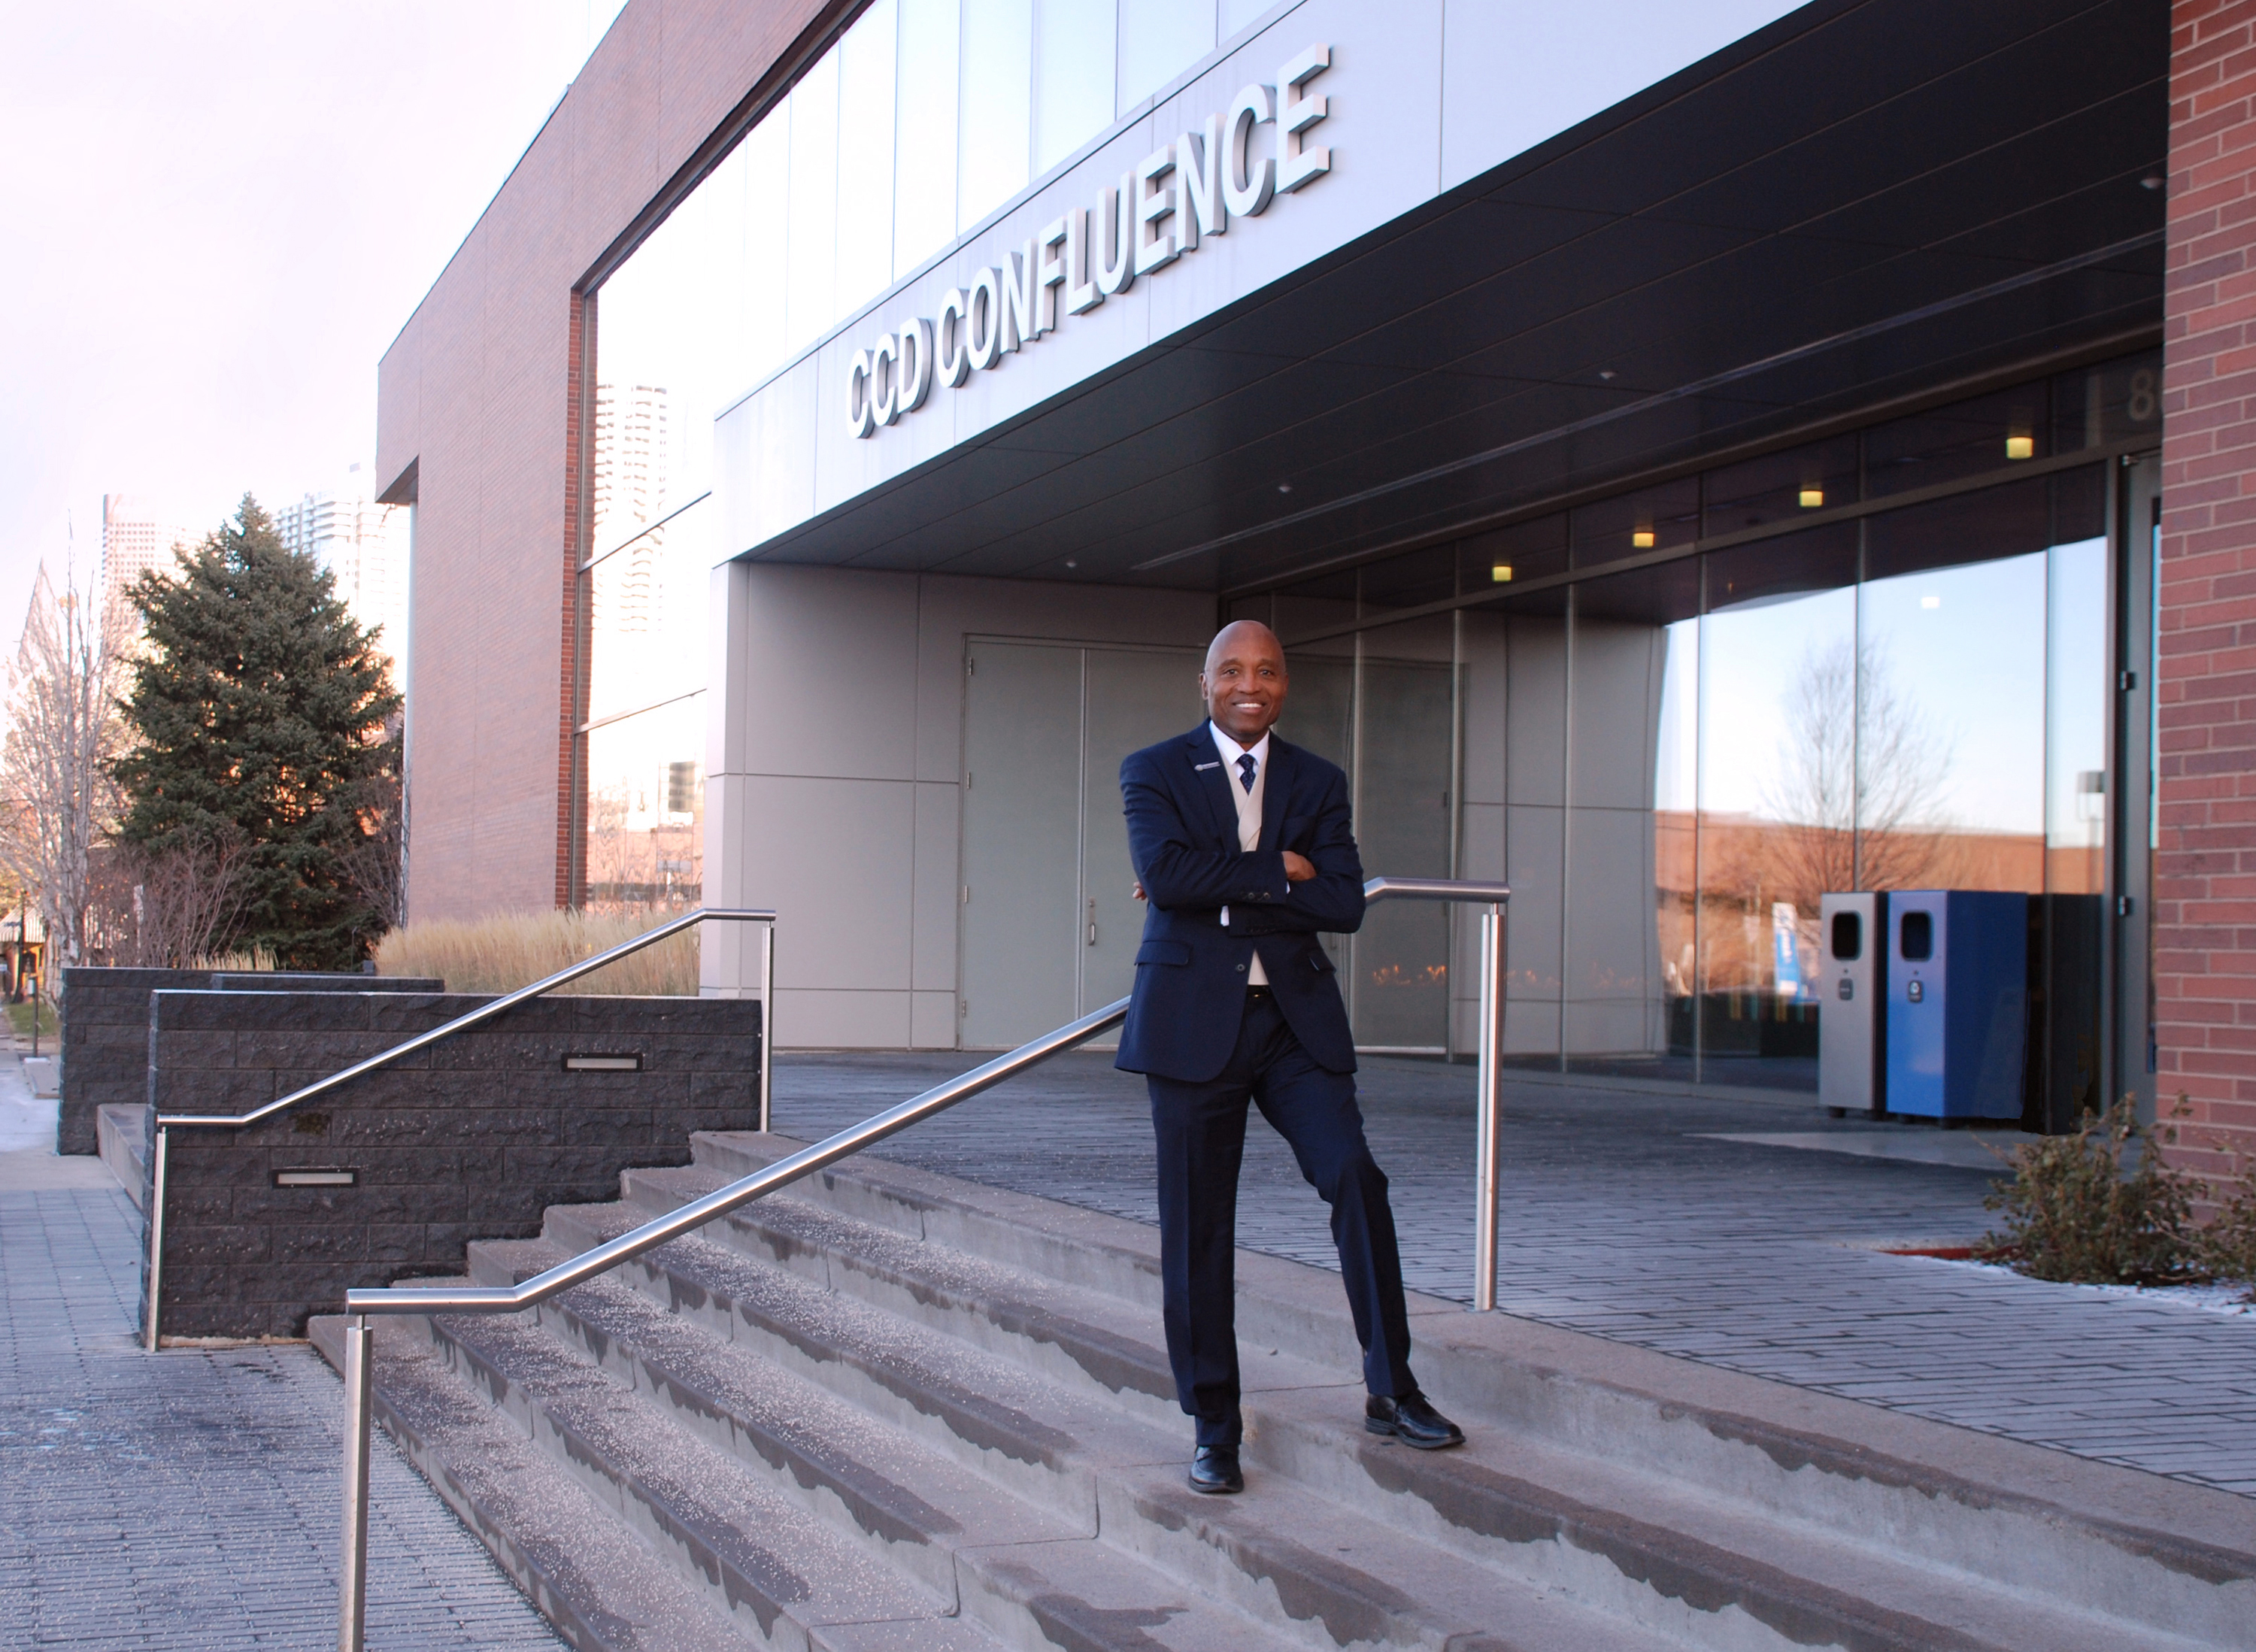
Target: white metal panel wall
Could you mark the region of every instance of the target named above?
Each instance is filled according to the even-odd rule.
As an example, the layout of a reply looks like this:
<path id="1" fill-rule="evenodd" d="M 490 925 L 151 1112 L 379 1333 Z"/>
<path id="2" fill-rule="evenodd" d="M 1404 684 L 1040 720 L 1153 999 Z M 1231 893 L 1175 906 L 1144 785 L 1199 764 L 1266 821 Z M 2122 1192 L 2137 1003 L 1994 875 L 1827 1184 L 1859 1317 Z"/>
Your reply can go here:
<path id="1" fill-rule="evenodd" d="M 783 1048 L 953 1047 L 956 1041 L 960 801 L 965 649 L 972 636 L 1013 636 L 1202 648 L 1212 629 L 1212 599 L 1196 595 L 737 563 L 715 570 L 713 702 L 708 726 L 707 881 L 711 900 L 779 909 L 777 1037 Z M 742 992 L 757 986 L 757 951 L 723 931 L 705 941 L 702 979 L 708 993 Z M 1188 693 L 1183 727 L 1197 717 Z"/>

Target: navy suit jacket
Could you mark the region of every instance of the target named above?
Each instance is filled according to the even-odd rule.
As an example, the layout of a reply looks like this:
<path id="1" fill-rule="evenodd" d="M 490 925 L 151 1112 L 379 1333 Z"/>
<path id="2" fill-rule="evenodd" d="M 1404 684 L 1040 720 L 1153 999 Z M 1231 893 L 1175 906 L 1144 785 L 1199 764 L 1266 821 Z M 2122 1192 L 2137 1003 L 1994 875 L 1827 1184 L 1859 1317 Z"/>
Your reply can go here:
<path id="1" fill-rule="evenodd" d="M 1316 938 L 1319 932 L 1354 932 L 1366 908 L 1345 778 L 1338 767 L 1271 734 L 1258 847 L 1240 851 L 1232 773 L 1222 763 L 1208 724 L 1190 732 L 1132 753 L 1122 764 L 1121 779 L 1131 857 L 1150 904 L 1117 1066 L 1188 1083 L 1215 1078 L 1232 1055 L 1243 1015 L 1249 964 L 1258 950 L 1279 1009 L 1310 1058 L 1334 1073 L 1356 1070 L 1352 1037 L 1331 962 Z M 1313 879 L 1288 886 L 1282 857 L 1287 849 L 1306 857 L 1317 869 Z"/>

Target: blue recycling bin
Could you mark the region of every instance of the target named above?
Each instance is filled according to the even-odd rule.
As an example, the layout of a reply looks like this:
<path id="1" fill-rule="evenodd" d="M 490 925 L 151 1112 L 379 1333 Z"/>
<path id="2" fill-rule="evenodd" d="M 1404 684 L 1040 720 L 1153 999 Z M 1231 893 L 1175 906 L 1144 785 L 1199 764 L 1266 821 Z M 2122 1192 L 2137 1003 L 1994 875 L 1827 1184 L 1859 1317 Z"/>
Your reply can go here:
<path id="1" fill-rule="evenodd" d="M 1889 896 L 1886 1098 L 1889 1112 L 1941 1119 L 2015 1119 L 2020 1118 L 2027 1024 L 2027 898 L 2025 894 L 1973 891 L 1896 891 Z"/>

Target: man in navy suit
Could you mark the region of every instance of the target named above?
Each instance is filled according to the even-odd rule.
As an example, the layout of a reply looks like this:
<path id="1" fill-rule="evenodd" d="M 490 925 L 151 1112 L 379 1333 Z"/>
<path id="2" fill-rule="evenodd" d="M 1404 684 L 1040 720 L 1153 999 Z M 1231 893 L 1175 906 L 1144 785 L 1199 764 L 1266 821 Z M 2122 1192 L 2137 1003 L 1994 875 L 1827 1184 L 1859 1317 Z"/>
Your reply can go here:
<path id="1" fill-rule="evenodd" d="M 1191 1487 L 1204 1493 L 1241 1491 L 1239 1377 L 1234 1325 L 1235 1206 L 1249 1099 L 1289 1143 L 1304 1175 L 1327 1202 L 1357 1335 L 1364 1350 L 1367 1429 L 1425 1450 L 1462 1444 L 1463 1434 L 1421 1396 L 1408 1366 L 1409 1333 L 1387 1183 L 1369 1153 L 1356 1099 L 1354 1044 L 1331 963 L 1316 935 L 1359 928 L 1365 907 L 1345 779 L 1339 768 L 1272 735 L 1288 688 L 1281 646 L 1265 625 L 1241 620 L 1216 635 L 1199 677 L 1210 718 L 1194 731 L 1130 755 L 1120 771 L 1129 840 L 1140 895 L 1151 903 L 1117 1066 L 1147 1075 L 1157 1147 L 1165 1328 L 1180 1403 L 1196 1423 Z"/>

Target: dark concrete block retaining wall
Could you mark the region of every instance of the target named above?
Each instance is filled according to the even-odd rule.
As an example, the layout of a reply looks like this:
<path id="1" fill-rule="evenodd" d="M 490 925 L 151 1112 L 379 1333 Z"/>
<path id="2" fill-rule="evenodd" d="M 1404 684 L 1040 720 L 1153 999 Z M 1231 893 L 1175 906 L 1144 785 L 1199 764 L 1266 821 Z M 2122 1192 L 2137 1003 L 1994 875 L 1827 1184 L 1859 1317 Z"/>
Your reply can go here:
<path id="1" fill-rule="evenodd" d="M 335 1311 L 347 1288 L 461 1272 L 470 1239 L 535 1236 L 547 1204 L 615 1199 L 624 1168 L 688 1163 L 692 1131 L 756 1127 L 760 1006 L 751 1000 L 564 997 L 539 999 L 254 1126 L 170 1131 L 159 1330 L 166 1337 L 304 1336 L 309 1313 Z M 159 991 L 152 1006 L 150 1099 L 153 1111 L 240 1113 L 490 1000 L 470 996 Z M 352 1187 L 278 1186 L 283 1169 L 352 1169 Z M 565 1071 L 567 1055 L 638 1055 L 640 1071 Z"/>
<path id="2" fill-rule="evenodd" d="M 96 1120 L 101 1105 L 146 1104 L 151 993 L 159 990 L 263 990 L 437 992 L 445 984 L 435 979 L 304 972 L 240 972 L 88 966 L 62 970 L 62 1058 L 57 1153 L 89 1155 L 97 1152 Z"/>

